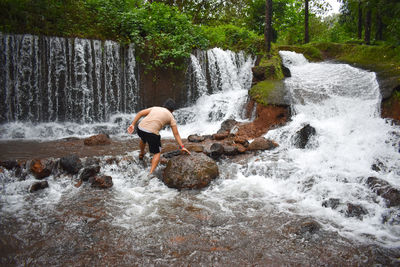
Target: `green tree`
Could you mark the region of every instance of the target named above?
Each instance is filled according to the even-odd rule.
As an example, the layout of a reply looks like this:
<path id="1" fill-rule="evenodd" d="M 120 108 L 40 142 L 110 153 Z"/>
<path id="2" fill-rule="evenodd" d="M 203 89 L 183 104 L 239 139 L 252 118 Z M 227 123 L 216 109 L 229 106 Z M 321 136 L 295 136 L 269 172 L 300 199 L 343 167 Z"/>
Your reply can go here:
<path id="1" fill-rule="evenodd" d="M 271 49 L 272 35 L 272 13 L 273 15 L 272 8 L 273 4 L 272 0 L 266 0 L 265 17 L 265 31 L 264 33 L 265 45 L 267 53 L 270 53 Z"/>

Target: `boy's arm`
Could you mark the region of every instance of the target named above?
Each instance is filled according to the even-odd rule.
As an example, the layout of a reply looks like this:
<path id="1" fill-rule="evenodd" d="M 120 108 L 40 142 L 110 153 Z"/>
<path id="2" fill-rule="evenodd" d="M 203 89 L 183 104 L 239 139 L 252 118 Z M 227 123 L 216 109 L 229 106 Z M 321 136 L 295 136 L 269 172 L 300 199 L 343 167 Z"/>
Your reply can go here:
<path id="1" fill-rule="evenodd" d="M 185 152 L 189 154 L 190 155 L 191 153 L 185 148 L 181 139 L 176 125 L 172 126 L 171 127 L 172 131 L 175 138 L 178 144 L 179 144 L 180 150 Z"/>
<path id="2" fill-rule="evenodd" d="M 151 109 L 152 108 L 147 108 L 149 109 L 145 109 L 138 112 L 130 126 L 127 129 L 128 133 L 131 134 L 135 131 L 134 130 L 135 125 L 141 117 L 146 116 L 150 113 Z"/>

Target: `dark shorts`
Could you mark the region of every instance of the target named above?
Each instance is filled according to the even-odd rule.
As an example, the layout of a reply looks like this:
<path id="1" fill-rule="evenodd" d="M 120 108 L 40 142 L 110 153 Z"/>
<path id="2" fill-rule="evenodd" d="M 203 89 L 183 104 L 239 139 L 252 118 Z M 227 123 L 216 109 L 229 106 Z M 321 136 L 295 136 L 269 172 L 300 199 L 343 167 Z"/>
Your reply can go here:
<path id="1" fill-rule="evenodd" d="M 149 133 L 141 130 L 139 128 L 137 129 L 138 135 L 145 144 L 148 143 L 150 153 L 156 154 L 161 152 L 161 139 L 160 135 L 157 135 L 153 133 Z"/>

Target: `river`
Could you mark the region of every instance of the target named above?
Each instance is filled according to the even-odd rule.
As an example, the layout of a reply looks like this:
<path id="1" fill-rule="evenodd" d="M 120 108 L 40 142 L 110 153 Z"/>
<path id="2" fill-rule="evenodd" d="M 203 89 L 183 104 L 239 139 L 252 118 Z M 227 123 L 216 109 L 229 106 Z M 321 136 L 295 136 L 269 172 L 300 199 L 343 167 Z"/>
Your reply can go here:
<path id="1" fill-rule="evenodd" d="M 167 187 L 157 178 L 150 179 L 147 174 L 149 157 L 143 163 L 138 161 L 138 151 L 128 152 L 113 163 L 105 163 L 109 157 L 99 157 L 102 173 L 112 176 L 114 184 L 110 190 L 96 190 L 85 184 L 76 189 L 76 176 L 48 177 L 50 187 L 32 195 L 27 189 L 35 179 L 30 174 L 23 180 L 18 179 L 13 172 L 5 170 L 0 174 L 1 182 L 1 265 L 67 265 L 172 266 L 337 265 L 346 266 L 379 264 L 396 265 L 400 256 L 400 215 L 398 207 L 387 208 L 383 200 L 366 185 L 366 179 L 372 175 L 400 188 L 399 128 L 380 118 L 380 94 L 375 74 L 346 65 L 332 62 L 309 63 L 302 55 L 281 50 L 284 64 L 291 69 L 292 77 L 285 80 L 293 115 L 290 121 L 282 127 L 270 131 L 264 136 L 280 143 L 277 149 L 257 154 L 244 162 L 236 163 L 228 159 L 218 161 L 220 175 L 206 190 L 178 191 Z M 226 76 L 215 89 L 205 88 L 193 105 L 175 112 L 183 138 L 193 133 L 208 134 L 216 132 L 221 122 L 229 118 L 246 121 L 242 114 L 251 80 L 252 59 L 243 58 L 240 65 L 233 63 L 233 53 L 214 48 L 215 59 L 226 66 Z M 95 124 L 72 123 L 41 123 L 11 122 L 1 126 L 0 136 L 4 140 L 35 140 L 41 142 L 72 136 L 84 137 L 101 129 L 109 131 L 111 137 L 122 141 L 129 138 L 124 132 L 127 123 L 135 114 L 116 114 L 107 122 Z M 317 131 L 304 150 L 294 146 L 295 133 L 308 123 Z M 361 207 L 364 212 L 358 217 L 345 214 L 349 203 Z M 204 85 L 200 64 L 191 58 L 198 69 L 198 81 Z M 337 208 L 327 207 L 324 202 L 337 199 Z M 160 133 L 164 137 L 173 137 L 168 129 Z M 383 166 L 379 172 L 372 169 L 373 163 Z M 162 177 L 162 166 L 156 170 L 156 177 Z M 30 130 L 23 134 L 16 134 L 20 128 Z"/>

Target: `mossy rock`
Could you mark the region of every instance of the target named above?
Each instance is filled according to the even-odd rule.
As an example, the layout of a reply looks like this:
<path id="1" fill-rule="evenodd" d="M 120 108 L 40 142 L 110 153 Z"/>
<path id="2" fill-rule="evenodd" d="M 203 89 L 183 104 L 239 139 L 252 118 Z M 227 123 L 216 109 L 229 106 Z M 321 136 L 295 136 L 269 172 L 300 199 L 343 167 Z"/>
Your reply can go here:
<path id="1" fill-rule="evenodd" d="M 275 55 L 270 58 L 263 57 L 260 62 L 259 65 L 254 67 L 253 70 L 254 77 L 259 81 L 267 79 L 268 80 L 280 80 L 284 78 L 284 76 L 282 70 L 282 61 L 279 55 L 276 53 Z"/>
<path id="2" fill-rule="evenodd" d="M 281 80 L 265 80 L 258 83 L 251 88 L 249 93 L 253 100 L 260 104 L 265 105 L 271 104 L 276 105 L 288 105 L 289 103 L 283 81 Z"/>

